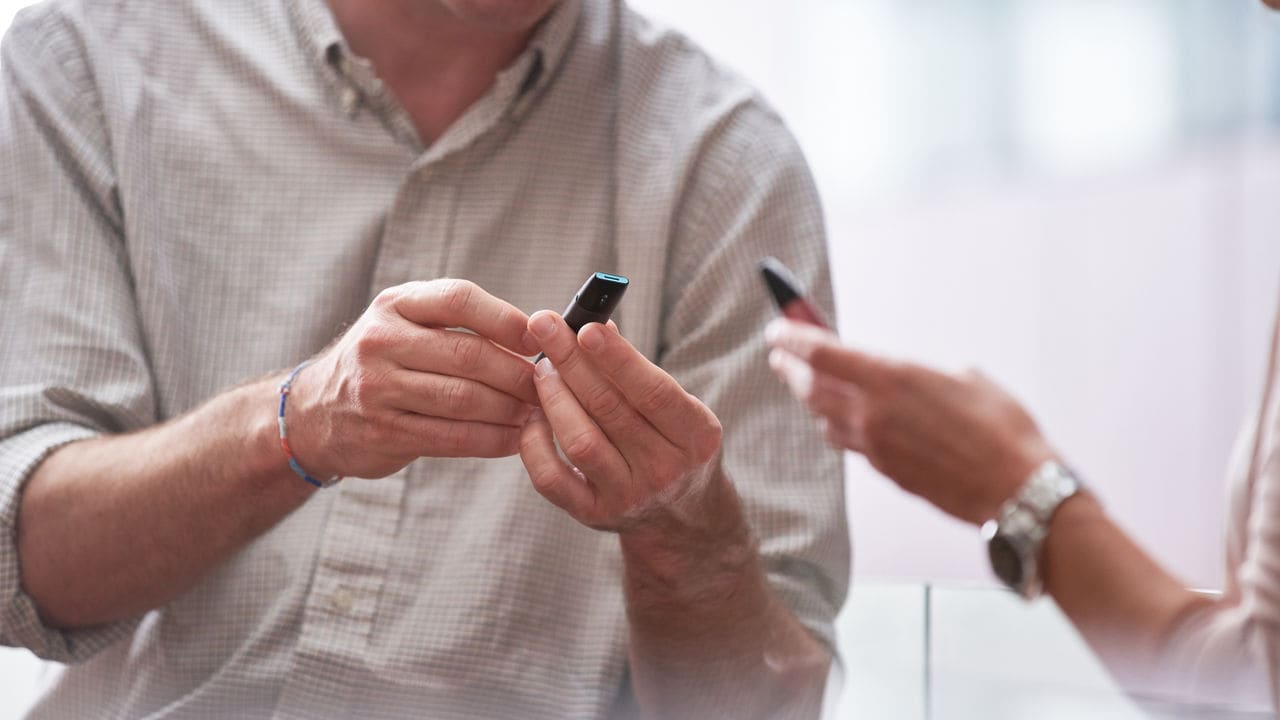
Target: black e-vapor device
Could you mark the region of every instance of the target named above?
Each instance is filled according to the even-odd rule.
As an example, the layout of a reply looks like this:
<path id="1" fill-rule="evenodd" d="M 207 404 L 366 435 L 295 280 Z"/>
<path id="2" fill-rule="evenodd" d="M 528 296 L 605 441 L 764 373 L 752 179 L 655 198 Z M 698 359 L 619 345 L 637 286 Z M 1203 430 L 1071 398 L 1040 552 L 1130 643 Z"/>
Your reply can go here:
<path id="1" fill-rule="evenodd" d="M 566 323 L 575 334 L 584 326 L 592 322 L 606 323 L 621 300 L 629 284 L 628 278 L 611 274 L 596 272 L 588 278 L 569 303 L 562 315 Z M 546 354 L 540 353 L 535 360 L 535 363 L 543 359 Z"/>

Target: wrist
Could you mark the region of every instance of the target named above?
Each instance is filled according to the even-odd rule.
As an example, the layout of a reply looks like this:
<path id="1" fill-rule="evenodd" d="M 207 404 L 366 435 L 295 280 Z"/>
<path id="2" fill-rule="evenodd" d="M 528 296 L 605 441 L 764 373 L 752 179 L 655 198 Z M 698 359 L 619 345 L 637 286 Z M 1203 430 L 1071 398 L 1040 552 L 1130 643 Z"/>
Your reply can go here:
<path id="1" fill-rule="evenodd" d="M 1029 601 L 1043 593 L 1045 575 L 1044 558 L 1052 524 L 1061 514 L 1061 510 L 1082 494 L 1084 486 L 1075 474 L 1056 460 L 1051 459 L 1042 463 L 1030 476 L 1018 493 L 1001 507 L 997 516 L 982 525 L 982 534 L 986 540 L 993 571 L 1009 587 Z"/>
<path id="2" fill-rule="evenodd" d="M 971 519 L 975 524 L 980 525 L 990 519 L 997 517 L 1004 506 L 1018 496 L 1026 487 L 1032 476 L 1048 461 L 1061 461 L 1057 454 L 1041 438 L 1033 442 L 1029 442 L 1012 452 L 996 473 L 990 486 L 991 490 L 983 500 Z"/>
<path id="3" fill-rule="evenodd" d="M 300 500 L 310 496 L 310 487 L 293 476 L 280 448 L 277 425 L 272 410 L 272 397 L 278 383 L 273 377 L 246 383 L 216 397 L 206 404 L 180 417 L 168 430 L 172 431 L 171 439 L 158 440 L 164 445 L 171 446 L 177 443 L 190 443 L 192 438 L 203 438 L 201 442 L 222 437 L 193 460 L 200 463 L 216 463 L 223 468 L 220 475 L 238 484 L 239 490 L 247 496 L 262 498 L 289 497 Z"/>
<path id="4" fill-rule="evenodd" d="M 746 520 L 738 494 L 727 474 L 718 468 L 670 503 L 648 510 L 618 532 L 628 580 L 640 580 L 670 592 L 703 593 L 734 582 L 758 566 L 758 543 Z"/>
<path id="5" fill-rule="evenodd" d="M 315 489 L 295 476 L 281 447 L 278 422 L 273 411 L 278 401 L 278 379 L 273 377 L 241 387 L 236 399 L 237 407 L 243 409 L 237 414 L 246 419 L 243 429 L 242 447 L 247 448 L 241 459 L 244 464 L 243 476 L 253 479 L 256 493 L 276 493 L 283 492 L 305 498 Z"/>
<path id="6" fill-rule="evenodd" d="M 1107 516 L 1102 504 L 1095 495 L 1087 489 L 1083 489 L 1062 502 L 1050 520 L 1047 533 L 1041 551 L 1043 583 L 1045 592 L 1050 595 L 1055 595 L 1053 582 L 1055 559 L 1059 558 L 1055 550 L 1063 537 L 1078 536 L 1087 527 L 1107 522 Z"/>

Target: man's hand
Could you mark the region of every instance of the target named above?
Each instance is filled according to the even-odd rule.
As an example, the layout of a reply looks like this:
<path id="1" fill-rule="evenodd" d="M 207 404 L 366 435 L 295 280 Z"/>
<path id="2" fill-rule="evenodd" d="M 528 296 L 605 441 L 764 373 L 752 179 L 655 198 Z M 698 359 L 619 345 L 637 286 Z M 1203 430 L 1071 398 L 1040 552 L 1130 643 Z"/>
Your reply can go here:
<path id="1" fill-rule="evenodd" d="M 827 330 L 779 319 L 769 325 L 767 336 L 773 349 L 769 364 L 786 381 L 793 394 L 824 420 L 829 443 L 863 454 L 879 470 L 908 491 L 921 496 L 953 516 L 978 524 L 995 516 L 1003 502 L 1013 496 L 1035 468 L 1055 455 L 1028 413 L 1002 389 L 976 371 L 953 375 L 912 364 L 892 361 L 841 346 L 836 336 Z"/>
<path id="2" fill-rule="evenodd" d="M 700 488 L 717 473 L 722 428 L 712 411 L 626 341 L 613 325 L 587 324 L 577 337 L 555 312 L 542 311 L 533 315 L 528 325 L 547 357 L 537 365 L 535 384 L 542 408 L 526 423 L 520 445 L 521 457 L 538 492 L 588 527 L 622 532 L 643 528 L 690 490 Z M 572 465 L 566 464 L 557 452 L 556 439 L 565 456 Z"/>
<path id="3" fill-rule="evenodd" d="M 401 285 L 382 291 L 351 329 L 297 377 L 288 400 L 290 443 L 304 468 L 319 476 L 381 477 L 393 473 L 419 457 L 502 457 L 517 452 L 521 429 L 538 399 L 532 380 L 533 364 L 516 353 L 537 352 L 526 332 L 526 314 L 465 280 L 443 279 Z M 474 334 L 448 328 L 466 328 Z"/>

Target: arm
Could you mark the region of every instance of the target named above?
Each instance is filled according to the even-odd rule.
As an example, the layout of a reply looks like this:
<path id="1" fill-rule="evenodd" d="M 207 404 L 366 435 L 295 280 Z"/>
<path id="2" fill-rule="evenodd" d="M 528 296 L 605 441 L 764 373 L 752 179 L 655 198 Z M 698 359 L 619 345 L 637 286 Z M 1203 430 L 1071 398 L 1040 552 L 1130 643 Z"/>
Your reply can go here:
<path id="1" fill-rule="evenodd" d="M 19 516 L 18 543 L 23 586 L 48 624 L 63 628 L 84 627 L 123 619 L 167 602 L 231 554 L 302 504 L 312 491 L 285 463 L 275 422 L 276 387 L 281 375 L 230 390 L 183 417 L 140 432 L 88 440 L 63 447 L 43 462 L 25 487 Z M 385 291 L 347 334 L 297 377 L 289 397 L 290 445 L 305 468 L 316 476 L 382 477 L 420 456 L 498 457 L 515 453 L 521 426 L 535 400 L 530 363 L 484 338 L 495 337 L 523 349 L 524 314 L 466 282 L 443 280 L 402 286 Z M 438 329 L 457 326 L 473 328 L 480 336 Z"/>
<path id="2" fill-rule="evenodd" d="M 800 399 L 822 418 L 831 444 L 863 453 L 876 468 L 909 492 L 919 495 L 955 517 L 978 525 L 996 515 L 1001 504 L 1014 495 L 1038 465 L 1057 456 L 1025 410 L 1007 393 L 976 372 L 953 375 L 844 348 L 830 332 L 780 320 L 769 328 L 773 365 Z M 1229 605 L 1192 593 L 1160 567 L 1108 518 L 1096 500 L 1086 491 L 1064 502 L 1053 517 L 1043 551 L 1043 572 L 1046 590 L 1116 676 L 1131 688 L 1171 693 L 1183 668 L 1168 668 L 1167 649 L 1182 622 L 1192 614 L 1223 611 Z"/>
<path id="3" fill-rule="evenodd" d="M 625 567 L 625 587 L 631 631 L 632 680 L 645 717 L 776 717 L 781 710 L 816 715 L 830 658 L 826 649 L 780 604 L 769 587 L 735 488 L 720 466 L 721 425 L 709 409 L 638 352 L 613 329 L 591 323 L 576 337 L 554 312 L 535 313 L 529 324 L 549 358 L 538 364 L 537 387 L 543 407 L 526 426 L 520 452 L 537 490 L 586 526 L 619 533 Z M 573 465 L 568 467 L 557 455 L 555 440 Z"/>
<path id="4" fill-rule="evenodd" d="M 622 534 L 626 594 L 630 624 L 632 678 L 643 707 L 651 717 L 817 717 L 831 659 L 830 654 L 776 597 L 763 571 L 756 541 L 746 523 L 737 491 L 723 471 L 717 471 L 700 494 L 688 497 L 688 503 L 703 506 L 681 508 L 680 516 L 704 518 L 710 528 L 672 528 L 659 522 L 647 530 Z"/>
<path id="5" fill-rule="evenodd" d="M 1108 518 L 1097 500 L 1084 493 L 1065 502 L 1054 515 L 1044 549 L 1045 589 L 1121 682 L 1128 687 L 1160 690 L 1160 679 L 1152 673 L 1159 668 L 1174 631 L 1190 613 L 1220 604 L 1188 590 L 1154 561 Z"/>
<path id="6" fill-rule="evenodd" d="M 222 560 L 304 502 L 311 490 L 284 465 L 269 408 L 275 385 L 265 379 L 233 389 L 174 421 L 131 434 L 91 439 L 63 446 L 42 463 L 27 483 L 18 515 L 18 543 L 23 585 L 48 625 L 60 628 L 88 627 L 130 617 L 167 602 Z"/>

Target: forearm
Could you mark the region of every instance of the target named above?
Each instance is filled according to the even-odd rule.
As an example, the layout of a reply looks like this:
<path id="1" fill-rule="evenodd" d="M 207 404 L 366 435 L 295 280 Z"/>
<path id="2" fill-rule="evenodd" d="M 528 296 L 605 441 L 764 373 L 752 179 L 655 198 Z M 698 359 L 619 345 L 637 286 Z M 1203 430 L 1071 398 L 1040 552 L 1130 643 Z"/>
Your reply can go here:
<path id="1" fill-rule="evenodd" d="M 1159 566 L 1108 518 L 1093 496 L 1082 494 L 1067 500 L 1055 513 L 1045 545 L 1044 570 L 1046 589 L 1117 678 L 1128 686 L 1150 687 L 1150 683 L 1160 683 L 1161 655 L 1179 621 L 1192 611 L 1213 601 L 1191 592 Z"/>
<path id="2" fill-rule="evenodd" d="M 721 476 L 708 491 L 709 511 L 692 516 L 712 519 L 713 527 L 695 529 L 658 525 L 640 533 L 622 533 L 630 637 L 631 674 L 637 698 L 645 718 L 687 718 L 818 717 L 830 660 L 829 653 L 775 597 L 765 578 L 754 540 L 743 518 L 740 502 L 730 482 Z"/>
<path id="3" fill-rule="evenodd" d="M 274 384 L 266 379 L 229 390 L 182 417 L 138 433 L 87 440 L 62 447 L 42 463 L 24 488 L 18 519 L 18 545 L 23 585 L 47 623 L 62 628 L 84 627 L 122 619 L 163 604 L 194 584 L 201 576 L 304 502 L 312 490 L 288 469 L 278 445 L 272 399 Z"/>

